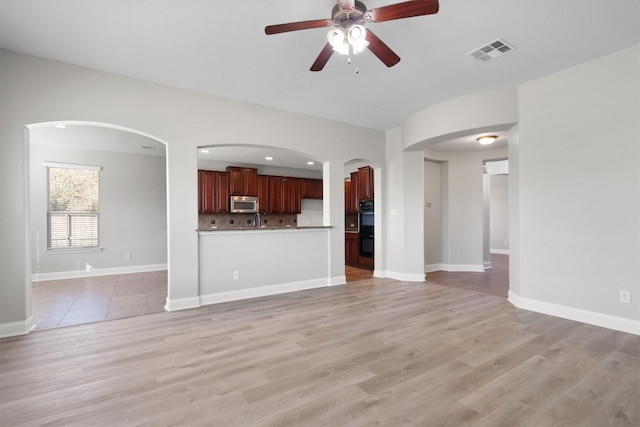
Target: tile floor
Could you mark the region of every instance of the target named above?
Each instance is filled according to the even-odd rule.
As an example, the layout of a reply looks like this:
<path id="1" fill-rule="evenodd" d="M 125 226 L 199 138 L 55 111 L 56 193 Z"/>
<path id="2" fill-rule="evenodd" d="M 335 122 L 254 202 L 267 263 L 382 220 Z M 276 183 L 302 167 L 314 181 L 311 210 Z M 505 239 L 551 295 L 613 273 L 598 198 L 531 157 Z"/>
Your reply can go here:
<path id="1" fill-rule="evenodd" d="M 139 315 L 164 311 L 167 294 L 167 271 L 160 271 L 70 279 L 32 282 L 32 306 L 34 321 L 37 330 L 47 329 Z"/>

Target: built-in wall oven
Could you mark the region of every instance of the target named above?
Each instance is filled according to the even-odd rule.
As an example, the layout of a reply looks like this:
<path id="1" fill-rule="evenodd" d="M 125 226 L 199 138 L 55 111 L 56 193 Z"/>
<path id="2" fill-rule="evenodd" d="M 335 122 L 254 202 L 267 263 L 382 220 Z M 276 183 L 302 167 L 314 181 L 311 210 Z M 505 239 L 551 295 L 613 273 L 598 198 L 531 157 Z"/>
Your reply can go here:
<path id="1" fill-rule="evenodd" d="M 374 213 L 373 200 L 367 200 L 359 202 L 359 255 L 362 257 L 367 257 L 374 258 Z"/>

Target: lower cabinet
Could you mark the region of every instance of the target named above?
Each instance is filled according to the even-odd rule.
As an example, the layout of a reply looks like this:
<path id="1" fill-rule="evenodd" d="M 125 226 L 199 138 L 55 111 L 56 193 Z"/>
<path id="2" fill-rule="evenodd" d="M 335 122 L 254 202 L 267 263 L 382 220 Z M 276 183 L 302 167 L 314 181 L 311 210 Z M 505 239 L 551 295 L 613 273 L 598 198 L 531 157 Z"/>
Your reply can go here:
<path id="1" fill-rule="evenodd" d="M 359 267 L 359 252 L 358 233 L 353 233 L 345 232 L 345 264 L 352 266 Z"/>

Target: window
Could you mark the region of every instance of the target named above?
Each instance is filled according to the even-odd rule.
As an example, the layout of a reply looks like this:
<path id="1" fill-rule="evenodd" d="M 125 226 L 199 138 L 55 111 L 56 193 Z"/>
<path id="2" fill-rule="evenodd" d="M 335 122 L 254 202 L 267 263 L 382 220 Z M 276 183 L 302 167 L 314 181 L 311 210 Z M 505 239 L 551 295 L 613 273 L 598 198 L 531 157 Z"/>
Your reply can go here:
<path id="1" fill-rule="evenodd" d="M 48 195 L 47 242 L 47 250 L 65 249 L 98 248 L 99 242 L 98 236 L 99 214 L 99 175 L 100 167 L 47 163 L 47 191 Z"/>

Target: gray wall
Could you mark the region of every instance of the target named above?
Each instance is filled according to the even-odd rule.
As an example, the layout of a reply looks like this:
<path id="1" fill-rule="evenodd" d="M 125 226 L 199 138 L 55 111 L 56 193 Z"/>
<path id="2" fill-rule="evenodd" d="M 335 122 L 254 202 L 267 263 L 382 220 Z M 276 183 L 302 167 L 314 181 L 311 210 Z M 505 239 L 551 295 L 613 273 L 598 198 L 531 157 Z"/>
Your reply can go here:
<path id="1" fill-rule="evenodd" d="M 640 48 L 638 46 L 523 84 L 519 90 L 520 110 L 519 172 L 520 292 L 522 297 L 635 320 L 640 318 Z M 619 290 L 631 290 L 631 304 L 620 304 Z"/>
<path id="2" fill-rule="evenodd" d="M 425 236 L 424 240 L 425 254 L 425 265 L 427 270 L 438 267 L 443 261 L 443 247 L 442 243 L 443 235 L 442 213 L 443 207 L 441 197 L 441 163 L 432 161 L 424 161 L 425 173 L 425 193 L 424 224 Z"/>
<path id="3" fill-rule="evenodd" d="M 509 238 L 508 231 L 508 175 L 492 175 L 490 178 L 490 248 L 492 252 L 501 253 L 508 252 L 508 242 Z"/>
<path id="4" fill-rule="evenodd" d="M 87 263 L 94 269 L 115 268 L 131 268 L 137 266 L 167 264 L 166 162 L 164 157 L 66 148 L 32 144 L 30 164 L 32 259 L 32 272 L 36 274 L 84 270 Z M 100 197 L 99 243 L 103 250 L 95 252 L 79 251 L 67 252 L 46 251 L 47 221 L 47 183 L 45 161 L 86 165 L 101 166 L 99 187 Z M 125 260 L 125 253 L 131 253 L 131 260 Z"/>

